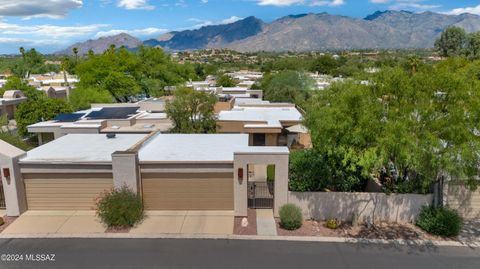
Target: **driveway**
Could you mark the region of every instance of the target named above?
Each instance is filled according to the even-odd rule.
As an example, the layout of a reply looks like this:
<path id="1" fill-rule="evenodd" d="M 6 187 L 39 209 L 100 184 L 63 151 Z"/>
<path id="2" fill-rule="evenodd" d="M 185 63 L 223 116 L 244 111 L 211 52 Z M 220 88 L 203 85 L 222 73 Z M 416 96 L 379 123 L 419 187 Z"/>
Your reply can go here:
<path id="1" fill-rule="evenodd" d="M 147 211 L 145 214 L 145 219 L 135 227 L 129 231 L 133 234 L 229 234 L 233 234 L 234 216 L 233 211 Z M 95 215 L 95 211 L 27 211 L 19 217 L 2 232 L 4 234 L 47 234 L 51 233 L 62 234 L 82 234 L 105 233 L 106 228 Z"/>
<path id="2" fill-rule="evenodd" d="M 160 233 L 171 234 L 233 234 L 234 216 L 233 211 L 147 211 L 145 218 L 142 223 L 131 229 L 130 233 L 135 234 L 156 234 Z"/>
<path id="3" fill-rule="evenodd" d="M 57 233 L 64 234 L 87 233 L 101 233 L 105 232 L 106 228 L 97 218 L 94 211 L 27 211 L 19 217 L 2 232 L 4 234 L 34 234 Z"/>

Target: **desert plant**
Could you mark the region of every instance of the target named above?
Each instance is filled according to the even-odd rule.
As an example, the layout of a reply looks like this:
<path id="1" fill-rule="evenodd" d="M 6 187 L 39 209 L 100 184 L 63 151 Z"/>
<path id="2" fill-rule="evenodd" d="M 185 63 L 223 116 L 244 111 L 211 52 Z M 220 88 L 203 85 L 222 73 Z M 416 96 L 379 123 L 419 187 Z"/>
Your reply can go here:
<path id="1" fill-rule="evenodd" d="M 339 225 L 339 221 L 336 219 L 328 219 L 326 222 L 325 226 L 330 229 L 337 229 Z"/>
<path id="2" fill-rule="evenodd" d="M 140 196 L 126 186 L 120 188 L 105 192 L 100 196 L 97 202 L 97 214 L 104 224 L 110 227 L 116 227 L 120 228 L 125 227 L 132 227 L 143 219 L 143 202 Z"/>
<path id="3" fill-rule="evenodd" d="M 424 207 L 421 212 L 415 224 L 427 232 L 436 235 L 445 236 L 450 237 L 458 235 L 462 227 L 463 221 L 459 214 L 455 210 L 443 207 Z"/>
<path id="4" fill-rule="evenodd" d="M 303 218 L 301 210 L 299 207 L 293 204 L 286 204 L 281 207 L 279 212 L 280 218 L 280 226 L 285 229 L 290 230 L 295 230 L 301 227 L 303 222 Z"/>

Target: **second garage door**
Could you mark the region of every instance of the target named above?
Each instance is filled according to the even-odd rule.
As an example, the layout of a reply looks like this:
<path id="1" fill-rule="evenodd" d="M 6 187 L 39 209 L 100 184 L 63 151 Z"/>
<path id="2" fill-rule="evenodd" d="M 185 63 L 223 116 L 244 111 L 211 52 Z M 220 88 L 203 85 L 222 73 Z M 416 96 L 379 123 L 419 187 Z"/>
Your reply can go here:
<path id="1" fill-rule="evenodd" d="M 24 174 L 24 179 L 26 192 L 27 204 L 29 210 L 92 210 L 95 206 L 95 199 L 104 191 L 113 188 L 113 180 L 111 174 Z"/>
<path id="2" fill-rule="evenodd" d="M 219 173 L 215 174 L 142 174 L 143 196 L 146 210 L 233 210 L 233 174 L 229 173 Z"/>

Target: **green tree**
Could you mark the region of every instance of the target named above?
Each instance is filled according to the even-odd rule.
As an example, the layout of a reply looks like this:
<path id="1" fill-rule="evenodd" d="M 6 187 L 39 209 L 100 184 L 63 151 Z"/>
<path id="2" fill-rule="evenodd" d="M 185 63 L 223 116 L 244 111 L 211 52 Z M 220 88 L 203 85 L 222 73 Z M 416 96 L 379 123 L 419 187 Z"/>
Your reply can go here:
<path id="1" fill-rule="evenodd" d="M 263 80 L 261 86 L 264 92 L 265 99 L 274 102 L 290 102 L 302 106 L 309 96 L 313 87 L 313 80 L 306 74 L 295 71 L 283 71 L 278 73 L 270 75 L 266 75 Z"/>
<path id="2" fill-rule="evenodd" d="M 313 72 L 317 72 L 321 74 L 325 74 L 334 75 L 339 67 L 339 63 L 332 56 L 328 55 L 323 55 L 313 60 L 309 67 L 309 71 Z"/>
<path id="3" fill-rule="evenodd" d="M 217 86 L 226 87 L 235 87 L 237 84 L 235 80 L 231 77 L 225 74 L 219 77 L 216 82 L 217 84 Z"/>
<path id="4" fill-rule="evenodd" d="M 173 101 L 168 101 L 165 110 L 168 116 L 173 122 L 174 126 L 171 132 L 178 133 L 216 133 L 216 125 L 214 107 L 217 100 L 216 96 L 214 94 L 201 91 L 196 91 L 192 89 L 182 87 L 175 90 Z"/>
<path id="5" fill-rule="evenodd" d="M 11 76 L 7 78 L 7 82 L 5 84 L 0 90 L 0 95 L 1 93 L 2 97 L 5 91 L 14 90 L 18 90 L 22 91 L 25 96 L 30 100 L 38 100 L 43 98 L 46 97 L 45 93 L 39 90 L 38 90 L 34 87 L 29 85 L 23 80 L 18 77 L 14 76 Z"/>
<path id="6" fill-rule="evenodd" d="M 78 89 L 73 90 L 69 98 L 69 102 L 74 110 L 81 110 L 90 108 L 92 103 L 111 103 L 114 101 L 111 95 L 107 91 L 96 88 L 83 87 Z"/>
<path id="7" fill-rule="evenodd" d="M 311 131 L 315 148 L 323 152 L 341 151 L 357 160 L 354 164 L 362 168 L 362 175 L 375 175 L 384 180 L 391 190 L 400 192 L 427 191 L 431 183 L 441 176 L 447 174 L 456 177 L 468 179 L 468 183 L 475 184 L 473 179 L 478 173 L 480 140 L 473 130 L 480 130 L 480 81 L 472 78 L 469 72 L 452 67 L 448 61 L 426 70 L 419 70 L 414 75 L 401 68 L 385 68 L 373 77 L 370 85 L 361 85 L 355 82 L 349 82 L 342 84 L 335 84 L 326 90 L 317 92 L 309 102 L 307 108 L 306 124 Z"/>
<path id="8" fill-rule="evenodd" d="M 467 57 L 469 57 L 471 59 L 480 59 L 480 32 L 475 32 L 477 33 L 472 33 L 468 34 L 467 39 L 466 49 Z"/>
<path id="9" fill-rule="evenodd" d="M 103 55 L 91 55 L 84 61 L 78 64 L 76 68 L 76 72 L 80 79 L 77 91 L 87 88 L 95 88 L 101 91 L 103 90 L 109 92 L 114 99 L 118 102 L 128 102 L 132 97 L 141 93 L 141 88 L 138 82 L 135 78 L 140 69 L 140 63 L 137 57 L 124 48 L 117 50 L 114 47 L 109 49 Z"/>
<path id="10" fill-rule="evenodd" d="M 445 29 L 442 33 L 440 37 L 435 43 L 435 48 L 439 51 L 442 56 L 446 57 L 457 56 L 461 55 L 464 51 L 465 45 L 467 38 L 467 34 L 461 27 L 452 26 Z"/>
<path id="11" fill-rule="evenodd" d="M 26 102 L 19 105 L 17 110 L 15 113 L 15 118 L 17 122 L 18 131 L 19 135 L 24 136 L 28 136 L 27 126 L 35 123 L 52 119 L 61 113 L 69 113 L 73 112 L 72 107 L 66 102 L 62 100 L 49 98 L 44 98 L 37 100 L 30 100 Z"/>

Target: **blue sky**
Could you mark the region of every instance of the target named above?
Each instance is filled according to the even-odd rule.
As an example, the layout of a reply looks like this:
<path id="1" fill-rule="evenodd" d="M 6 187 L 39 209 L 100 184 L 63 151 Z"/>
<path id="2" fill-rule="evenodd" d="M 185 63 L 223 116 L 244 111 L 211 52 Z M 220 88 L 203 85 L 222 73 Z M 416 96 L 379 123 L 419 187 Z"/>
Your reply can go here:
<path id="1" fill-rule="evenodd" d="M 204 25 L 226 23 L 253 15 L 267 22 L 289 14 L 312 13 L 324 12 L 361 18 L 378 10 L 408 10 L 416 12 L 431 11 L 453 14 L 458 14 L 467 12 L 480 15 L 480 0 L 316 0 L 0 0 L 0 54 L 16 53 L 21 45 L 27 48 L 34 47 L 44 53 L 52 52 L 63 48 L 75 42 L 107 35 L 126 32 L 142 39 L 158 36 L 168 31 L 198 28 Z"/>

